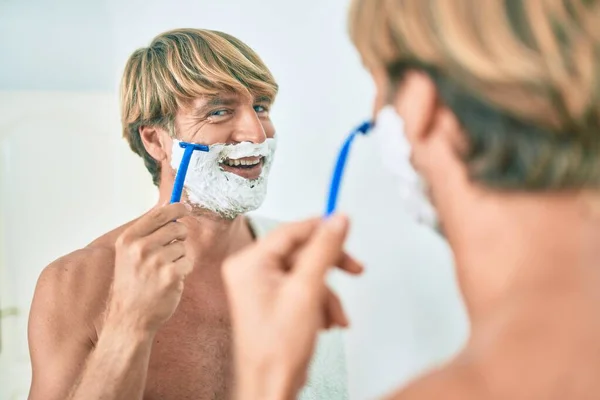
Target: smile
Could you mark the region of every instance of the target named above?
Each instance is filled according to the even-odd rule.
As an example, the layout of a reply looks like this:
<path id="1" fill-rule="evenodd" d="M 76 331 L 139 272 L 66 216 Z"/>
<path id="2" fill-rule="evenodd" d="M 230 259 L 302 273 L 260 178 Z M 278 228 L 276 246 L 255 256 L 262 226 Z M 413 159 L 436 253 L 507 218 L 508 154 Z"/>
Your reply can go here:
<path id="1" fill-rule="evenodd" d="M 233 173 L 244 178 L 249 179 L 257 179 L 261 175 L 264 162 L 264 157 L 248 157 L 237 159 L 226 159 L 220 162 L 219 164 L 222 169 L 227 172 Z"/>
<path id="2" fill-rule="evenodd" d="M 225 159 L 220 163 L 231 167 L 250 168 L 262 163 L 264 157 L 246 157 L 248 158 L 234 159 Z"/>

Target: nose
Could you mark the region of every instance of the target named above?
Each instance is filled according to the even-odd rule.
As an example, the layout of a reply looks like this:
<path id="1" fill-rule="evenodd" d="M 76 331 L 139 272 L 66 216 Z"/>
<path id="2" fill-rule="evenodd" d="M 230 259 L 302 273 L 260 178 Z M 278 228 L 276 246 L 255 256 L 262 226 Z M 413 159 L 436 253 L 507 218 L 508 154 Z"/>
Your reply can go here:
<path id="1" fill-rule="evenodd" d="M 266 134 L 260 119 L 253 106 L 248 107 L 244 107 L 239 114 L 231 138 L 235 142 L 242 142 L 263 143 L 266 139 Z"/>

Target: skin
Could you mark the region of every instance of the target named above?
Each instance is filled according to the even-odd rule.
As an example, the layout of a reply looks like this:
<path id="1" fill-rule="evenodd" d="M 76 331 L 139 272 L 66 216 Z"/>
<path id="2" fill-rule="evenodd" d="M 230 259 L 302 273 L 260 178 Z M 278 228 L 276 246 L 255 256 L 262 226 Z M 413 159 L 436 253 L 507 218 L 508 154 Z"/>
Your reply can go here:
<path id="1" fill-rule="evenodd" d="M 600 368 L 600 271 L 598 267 L 600 235 L 599 194 L 584 191 L 536 194 L 524 192 L 502 193 L 492 191 L 469 180 L 465 166 L 456 153 L 466 144 L 460 126 L 453 113 L 440 102 L 434 83 L 424 74 L 410 71 L 391 99 L 392 104 L 405 121 L 405 130 L 412 147 L 412 163 L 427 181 L 446 236 L 454 254 L 457 276 L 471 321 L 470 339 L 460 354 L 446 365 L 399 389 L 386 398 L 399 400 L 468 399 L 596 399 L 600 394 L 597 372 Z M 237 400 L 293 398 L 297 387 L 295 383 L 305 367 L 303 361 L 311 351 L 315 333 L 325 324 L 315 323 L 301 330 L 290 328 L 312 318 L 322 321 L 325 317 L 322 299 L 323 276 L 343 247 L 347 218 L 338 216 L 328 221 L 314 221 L 307 230 L 305 222 L 293 224 L 274 233 L 266 240 L 245 249 L 242 254 L 227 261 L 223 272 L 232 306 L 233 323 L 236 327 L 235 349 L 253 348 L 235 361 L 237 374 L 247 387 L 239 388 Z M 282 275 L 274 282 L 269 282 L 267 273 L 249 275 L 243 282 L 237 278 L 246 260 L 278 271 Z M 386 105 L 388 81 L 383 69 L 373 68 L 371 72 L 378 90 L 373 112 Z M 272 284 L 268 299 L 257 299 L 256 288 L 267 283 Z M 276 350 L 264 340 L 267 331 L 280 338 Z M 267 250 L 276 243 L 293 243 L 277 254 Z M 269 308 L 269 304 L 277 304 L 277 313 Z"/>
<path id="2" fill-rule="evenodd" d="M 167 205 L 175 176 L 169 165 L 172 140 L 167 131 L 146 125 L 139 130 L 146 149 L 162 166 L 158 205 L 141 217 L 104 235 L 86 247 L 64 257 L 44 269 L 37 284 L 29 321 L 29 341 L 33 370 L 33 376 L 29 400 L 87 399 L 230 399 L 233 385 L 230 319 L 220 269 L 224 258 L 252 243 L 253 236 L 244 216 L 229 221 L 197 208 L 191 209 L 182 204 Z M 178 111 L 175 121 L 176 136 L 181 140 L 206 144 L 250 141 L 258 144 L 275 135 L 268 111 L 270 101 L 241 94 L 225 94 L 220 103 L 209 98 L 198 98 Z"/>

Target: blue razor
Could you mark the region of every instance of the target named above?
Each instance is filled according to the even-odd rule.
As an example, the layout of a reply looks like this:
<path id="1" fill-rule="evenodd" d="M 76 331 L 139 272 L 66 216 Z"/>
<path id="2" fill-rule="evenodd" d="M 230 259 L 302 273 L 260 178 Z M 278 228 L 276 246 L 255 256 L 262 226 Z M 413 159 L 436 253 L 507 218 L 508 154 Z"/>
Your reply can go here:
<path id="1" fill-rule="evenodd" d="M 209 147 L 206 145 L 184 142 L 179 142 L 179 146 L 185 150 L 178 170 L 176 175 L 173 189 L 170 201 L 170 203 L 175 203 L 180 201 L 181 199 L 185 179 L 191 158 L 193 152 L 196 150 L 207 152 L 209 152 Z"/>
<path id="2" fill-rule="evenodd" d="M 372 121 L 366 121 L 353 130 L 348 136 L 343 145 L 339 153 L 331 181 L 328 199 L 325 213 L 325 217 L 329 217 L 334 213 L 336 209 L 338 196 L 344 171 L 345 166 L 349 151 L 355 137 L 359 134 L 366 135 L 371 130 L 374 125 Z"/>

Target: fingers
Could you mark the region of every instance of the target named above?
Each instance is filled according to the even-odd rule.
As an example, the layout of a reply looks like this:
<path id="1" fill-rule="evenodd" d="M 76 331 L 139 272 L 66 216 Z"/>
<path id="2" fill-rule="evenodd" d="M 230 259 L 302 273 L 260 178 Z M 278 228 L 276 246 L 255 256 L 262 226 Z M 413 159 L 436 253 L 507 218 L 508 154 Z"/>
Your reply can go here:
<path id="1" fill-rule="evenodd" d="M 167 282 L 171 285 L 177 285 L 183 282 L 186 277 L 192 272 L 193 268 L 193 262 L 187 257 L 182 257 L 177 260 L 173 262 L 167 264 L 159 270 L 159 273 L 163 275 L 165 279 L 165 282 Z"/>
<path id="2" fill-rule="evenodd" d="M 183 241 L 187 238 L 188 230 L 186 226 L 182 223 L 178 222 L 170 222 L 160 228 L 147 237 L 147 241 L 149 246 L 163 246 L 168 244 L 174 241 Z"/>
<path id="3" fill-rule="evenodd" d="M 364 270 L 363 265 L 351 256 L 345 252 L 342 252 L 341 259 L 334 265 L 338 266 L 342 270 L 351 274 L 356 275 L 361 274 Z"/>
<path id="4" fill-rule="evenodd" d="M 342 327 L 344 328 L 349 326 L 349 321 L 343 308 L 341 301 L 337 295 L 332 291 L 328 287 L 326 294 L 325 304 L 326 312 L 326 318 L 325 325 L 326 329 L 336 326 Z"/>
<path id="5" fill-rule="evenodd" d="M 182 241 L 175 241 L 160 249 L 158 253 L 158 262 L 163 265 L 169 263 L 174 262 L 185 256 L 186 252 L 185 245 Z"/>
<path id="6" fill-rule="evenodd" d="M 257 244 L 256 249 L 258 253 L 262 253 L 266 252 L 280 259 L 284 259 L 290 256 L 294 250 L 304 244 L 310 237 L 318 226 L 321 220 L 318 218 L 313 218 L 308 220 L 287 224 L 275 230 Z"/>
<path id="7" fill-rule="evenodd" d="M 355 267 L 349 259 L 343 257 L 343 245 L 347 235 L 349 225 L 348 220 L 345 216 L 335 215 L 320 224 L 313 234 L 304 248 L 300 251 L 293 273 L 307 281 L 309 287 L 317 287 L 323 283 L 324 276 L 329 268 L 335 265 L 341 260 L 345 261 L 344 267 L 354 269 Z"/>
<path id="8" fill-rule="evenodd" d="M 193 262 L 187 257 L 181 257 L 181 258 L 172 263 L 172 268 L 175 274 L 184 278 L 192 272 L 193 268 Z"/>
<path id="9" fill-rule="evenodd" d="M 139 219 L 134 225 L 130 227 L 130 234 L 139 237 L 146 236 L 154 232 L 166 224 L 191 214 L 188 208 L 184 203 L 174 203 L 153 209 Z"/>

